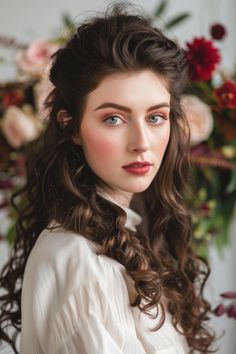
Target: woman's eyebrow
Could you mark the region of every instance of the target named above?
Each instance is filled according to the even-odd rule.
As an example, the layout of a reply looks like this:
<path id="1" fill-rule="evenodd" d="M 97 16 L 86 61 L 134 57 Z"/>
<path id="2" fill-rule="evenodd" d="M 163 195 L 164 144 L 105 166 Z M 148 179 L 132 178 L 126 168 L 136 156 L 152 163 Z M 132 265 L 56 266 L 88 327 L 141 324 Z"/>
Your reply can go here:
<path id="1" fill-rule="evenodd" d="M 131 113 L 132 111 L 131 109 L 125 106 L 121 105 L 111 102 L 106 102 L 97 107 L 94 111 L 101 109 L 110 107 L 113 108 L 119 109 L 124 111 L 128 113 Z M 147 112 L 164 107 L 166 107 L 170 108 L 170 104 L 167 102 L 162 102 L 158 104 L 150 107 L 147 110 Z"/>

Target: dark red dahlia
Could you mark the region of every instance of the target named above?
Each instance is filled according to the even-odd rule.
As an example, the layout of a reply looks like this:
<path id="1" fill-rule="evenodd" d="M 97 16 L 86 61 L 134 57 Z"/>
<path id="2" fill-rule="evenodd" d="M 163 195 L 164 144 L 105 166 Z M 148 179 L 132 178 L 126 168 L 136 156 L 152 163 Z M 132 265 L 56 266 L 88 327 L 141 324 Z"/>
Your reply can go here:
<path id="1" fill-rule="evenodd" d="M 210 28 L 210 33 L 213 39 L 217 40 L 221 40 L 225 37 L 226 33 L 226 29 L 225 28 L 222 24 L 218 23 L 213 24 Z"/>
<path id="2" fill-rule="evenodd" d="M 218 103 L 222 108 L 235 109 L 236 107 L 236 85 L 233 81 L 229 80 L 227 80 L 223 85 L 213 91 L 216 97 Z"/>
<path id="3" fill-rule="evenodd" d="M 5 93 L 2 99 L 3 103 L 4 106 L 7 107 L 11 105 L 13 105 L 20 106 L 23 102 L 24 98 L 24 94 L 21 90 L 17 89 L 14 89 L 10 91 Z"/>
<path id="4" fill-rule="evenodd" d="M 218 49 L 213 45 L 212 41 L 206 39 L 202 37 L 200 38 L 196 38 L 191 42 L 187 42 L 187 46 L 186 55 L 189 65 L 189 74 L 191 79 L 195 81 L 206 81 L 210 80 L 215 69 L 221 58 Z"/>

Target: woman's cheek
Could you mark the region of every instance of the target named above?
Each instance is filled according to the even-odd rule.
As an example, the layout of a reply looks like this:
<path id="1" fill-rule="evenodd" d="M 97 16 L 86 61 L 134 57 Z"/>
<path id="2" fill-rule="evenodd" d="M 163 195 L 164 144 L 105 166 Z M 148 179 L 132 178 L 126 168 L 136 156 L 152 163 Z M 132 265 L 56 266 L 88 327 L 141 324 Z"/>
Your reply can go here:
<path id="1" fill-rule="evenodd" d="M 164 130 L 166 131 L 160 132 L 160 134 L 154 136 L 152 140 L 152 146 L 155 151 L 156 154 L 160 156 L 163 155 L 168 145 L 170 136 L 169 131 L 168 129 Z"/>
<path id="2" fill-rule="evenodd" d="M 114 158 L 115 155 L 119 150 L 117 146 L 114 141 L 106 140 L 100 140 L 100 142 L 96 141 L 95 144 L 95 151 L 101 156 L 107 157 L 111 156 Z"/>
<path id="3" fill-rule="evenodd" d="M 84 136 L 84 145 L 86 151 L 87 149 L 87 152 L 91 152 L 91 154 L 104 157 L 113 156 L 119 151 L 120 151 L 120 147 L 118 143 L 115 138 L 107 135 L 101 135 L 99 132 L 95 133 L 87 132 Z"/>
<path id="4" fill-rule="evenodd" d="M 169 140 L 170 134 L 169 136 L 168 134 L 166 137 L 165 136 L 161 142 L 161 146 L 164 151 L 167 147 L 169 142 Z"/>

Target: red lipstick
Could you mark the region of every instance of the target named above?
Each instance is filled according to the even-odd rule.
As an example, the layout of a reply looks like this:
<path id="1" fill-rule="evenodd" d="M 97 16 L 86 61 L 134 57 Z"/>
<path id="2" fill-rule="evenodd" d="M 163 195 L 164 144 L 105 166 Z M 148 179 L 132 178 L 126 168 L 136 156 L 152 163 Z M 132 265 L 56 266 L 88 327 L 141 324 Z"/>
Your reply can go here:
<path id="1" fill-rule="evenodd" d="M 150 169 L 152 164 L 150 162 L 146 161 L 136 161 L 122 167 L 129 173 L 137 175 L 143 175 L 147 173 Z"/>

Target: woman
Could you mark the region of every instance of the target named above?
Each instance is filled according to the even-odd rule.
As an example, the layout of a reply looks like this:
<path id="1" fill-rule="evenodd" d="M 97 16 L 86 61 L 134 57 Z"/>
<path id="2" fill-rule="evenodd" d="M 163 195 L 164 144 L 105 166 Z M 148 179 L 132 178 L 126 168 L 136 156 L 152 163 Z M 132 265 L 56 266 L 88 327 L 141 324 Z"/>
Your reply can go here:
<path id="1" fill-rule="evenodd" d="M 21 192 L 29 202 L 20 212 L 16 239 L 12 256 L 2 273 L 1 284 L 7 292 L 1 298 L 2 305 L 1 324 L 9 320 L 21 333 L 20 353 L 107 354 L 162 354 L 187 353 L 197 350 L 203 353 L 208 353 L 214 337 L 206 327 L 210 306 L 203 296 L 203 289 L 209 270 L 194 253 L 191 246 L 191 227 L 190 218 L 184 199 L 187 171 L 186 157 L 188 144 L 186 122 L 180 104 L 180 97 L 185 85 L 187 68 L 184 53 L 176 44 L 151 25 L 150 19 L 139 14 L 131 15 L 117 6 L 103 15 L 90 19 L 78 27 L 76 34 L 54 56 L 49 78 L 54 87 L 46 102 L 50 112 L 48 126 L 36 149 L 28 159 L 27 168 L 28 183 Z M 13 341 L 1 329 L 1 338 L 14 346 Z"/>

